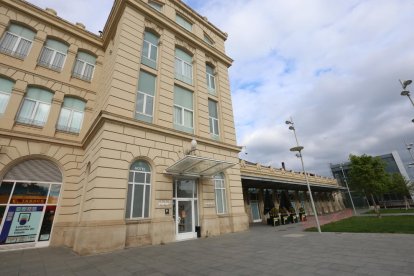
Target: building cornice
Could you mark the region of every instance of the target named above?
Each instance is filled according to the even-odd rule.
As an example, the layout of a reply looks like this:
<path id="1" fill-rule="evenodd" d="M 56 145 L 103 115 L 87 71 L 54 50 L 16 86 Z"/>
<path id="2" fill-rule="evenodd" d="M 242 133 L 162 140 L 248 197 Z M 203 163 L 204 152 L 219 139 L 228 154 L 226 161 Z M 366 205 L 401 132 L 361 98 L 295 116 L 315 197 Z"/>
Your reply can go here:
<path id="1" fill-rule="evenodd" d="M 36 19 L 61 30 L 64 32 L 68 32 L 72 35 L 88 42 L 102 49 L 102 39 L 97 35 L 91 32 L 81 28 L 70 22 L 60 17 L 53 15 L 38 7 L 26 1 L 22 0 L 2 0 L 2 4 L 14 9 Z"/>
<path id="2" fill-rule="evenodd" d="M 120 0 L 115 0 L 114 4 L 111 11 L 105 26 L 103 34 L 103 47 L 106 49 L 114 35 L 118 23 L 124 10 L 127 5 L 137 10 L 156 24 L 162 28 L 171 30 L 175 35 L 183 39 L 189 43 L 197 45 L 196 48 L 201 49 L 207 54 L 219 60 L 229 68 L 234 61 L 224 53 L 205 43 L 203 39 L 197 36 L 193 33 L 186 30 L 180 26 L 172 19 L 150 7 L 149 5 L 142 1 Z M 184 5 L 181 2 L 180 5 Z"/>
<path id="3" fill-rule="evenodd" d="M 111 122 L 113 123 L 140 129 L 146 131 L 156 132 L 161 134 L 167 136 L 180 139 L 186 139 L 190 142 L 194 137 L 200 145 L 201 144 L 235 152 L 237 153 L 241 151 L 241 147 L 225 143 L 221 143 L 213 140 L 208 139 L 192 134 L 188 134 L 172 129 L 158 125 L 145 123 L 132 118 L 126 117 L 105 111 L 101 111 L 98 117 L 94 121 L 82 141 L 82 144 L 84 148 L 88 145 L 93 138 L 95 133 L 97 133 L 101 127 L 105 122 Z"/>

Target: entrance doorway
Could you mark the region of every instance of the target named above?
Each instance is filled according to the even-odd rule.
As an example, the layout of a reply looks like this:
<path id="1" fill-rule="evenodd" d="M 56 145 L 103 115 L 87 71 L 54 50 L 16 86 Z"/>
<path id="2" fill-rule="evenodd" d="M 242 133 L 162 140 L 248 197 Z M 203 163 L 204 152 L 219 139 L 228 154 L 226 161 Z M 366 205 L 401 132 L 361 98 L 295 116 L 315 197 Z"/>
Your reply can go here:
<path id="1" fill-rule="evenodd" d="M 195 180 L 175 180 L 174 183 L 173 213 L 176 229 L 176 240 L 182 240 L 194 238 L 197 236 L 195 228 L 198 224 L 198 203 L 197 186 Z"/>

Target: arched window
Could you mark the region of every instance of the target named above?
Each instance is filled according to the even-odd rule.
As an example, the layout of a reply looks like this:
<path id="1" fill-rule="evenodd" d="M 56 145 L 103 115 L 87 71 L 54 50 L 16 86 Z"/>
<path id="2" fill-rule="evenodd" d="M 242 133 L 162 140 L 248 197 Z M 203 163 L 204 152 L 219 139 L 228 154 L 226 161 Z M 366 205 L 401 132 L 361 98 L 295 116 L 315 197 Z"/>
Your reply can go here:
<path id="1" fill-rule="evenodd" d="M 57 128 L 59 130 L 75 133 L 79 133 L 82 125 L 84 115 L 84 111 L 86 103 L 84 101 L 74 98 L 69 97 L 65 97 L 58 121 Z"/>
<path id="2" fill-rule="evenodd" d="M 27 92 L 24 99 L 17 118 L 17 121 L 21 123 L 39 126 L 43 126 L 47 120 L 51 104 L 53 97 L 53 93 L 47 91 L 40 88 L 30 87 Z"/>
<path id="3" fill-rule="evenodd" d="M 73 71 L 73 75 L 74 77 L 82 79 L 82 80 L 91 81 L 94 72 L 96 61 L 96 57 L 93 56 L 87 53 L 80 51 L 79 51 L 77 55 Z"/>
<path id="4" fill-rule="evenodd" d="M 4 53 L 24 59 L 27 55 L 30 49 L 36 33 L 29 29 L 16 24 L 11 24 L 3 36 L 0 42 L 0 52 Z"/>
<path id="5" fill-rule="evenodd" d="M 128 189 L 127 198 L 126 215 L 125 215 L 127 219 L 142 218 L 148 218 L 150 210 L 151 179 L 151 169 L 149 165 L 146 161 L 140 160 L 136 160 L 131 166 L 129 172 Z"/>
<path id="6" fill-rule="evenodd" d="M 4 113 L 8 103 L 14 84 L 14 82 L 10 80 L 3 78 L 0 77 L 0 115 L 2 115 Z"/>
<path id="7" fill-rule="evenodd" d="M 192 63 L 192 58 L 189 54 L 177 48 L 175 50 L 175 78 L 191 85 L 193 80 Z"/>
<path id="8" fill-rule="evenodd" d="M 58 71 L 61 71 L 64 65 L 65 60 L 67 55 L 68 47 L 67 45 L 59 41 L 52 39 L 48 39 L 43 47 L 43 48 L 39 58 L 38 64 L 45 67 Z"/>
<path id="9" fill-rule="evenodd" d="M 159 37 L 154 34 L 150 32 L 146 31 L 144 34 L 144 38 L 142 54 L 142 63 L 152 68 L 156 69 L 158 51 Z"/>
<path id="10" fill-rule="evenodd" d="M 226 190 L 224 178 L 224 174 L 222 173 L 218 173 L 214 178 L 215 192 L 216 204 L 216 208 L 217 214 L 223 214 L 227 213 L 227 209 Z"/>

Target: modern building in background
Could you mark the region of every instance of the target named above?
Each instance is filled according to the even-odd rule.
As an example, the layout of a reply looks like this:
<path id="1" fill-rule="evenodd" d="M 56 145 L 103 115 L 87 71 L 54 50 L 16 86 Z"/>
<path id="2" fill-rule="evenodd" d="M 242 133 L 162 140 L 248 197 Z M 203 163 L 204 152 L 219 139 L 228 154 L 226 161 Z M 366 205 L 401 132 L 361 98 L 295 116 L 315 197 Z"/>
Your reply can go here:
<path id="1" fill-rule="evenodd" d="M 402 175 L 406 180 L 410 180 L 409 176 L 399 155 L 397 151 L 393 151 L 387 154 L 376 156 L 380 158 L 384 161 L 386 166 L 385 169 L 387 173 L 391 174 L 398 173 Z M 350 161 L 342 163 L 336 164 L 331 164 L 330 166 L 333 176 L 338 182 L 342 187 L 346 187 L 346 181 L 349 181 Z M 365 199 L 355 195 L 355 199 L 354 200 L 356 205 L 361 207 L 369 205 L 368 204 Z M 347 207 L 350 207 L 350 202 L 346 203 Z M 349 196 L 344 195 L 345 200 Z"/>

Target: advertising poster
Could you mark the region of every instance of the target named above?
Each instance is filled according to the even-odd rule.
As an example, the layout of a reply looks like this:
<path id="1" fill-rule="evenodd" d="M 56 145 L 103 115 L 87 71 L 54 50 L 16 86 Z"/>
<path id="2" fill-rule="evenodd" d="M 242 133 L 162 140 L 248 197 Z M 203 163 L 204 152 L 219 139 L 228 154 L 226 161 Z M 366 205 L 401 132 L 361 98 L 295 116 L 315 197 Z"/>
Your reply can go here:
<path id="1" fill-rule="evenodd" d="M 0 234 L 0 244 L 9 244 L 29 242 L 34 242 L 39 229 L 42 217 L 43 210 L 44 206 L 10 206 L 7 212 L 2 231 Z"/>

